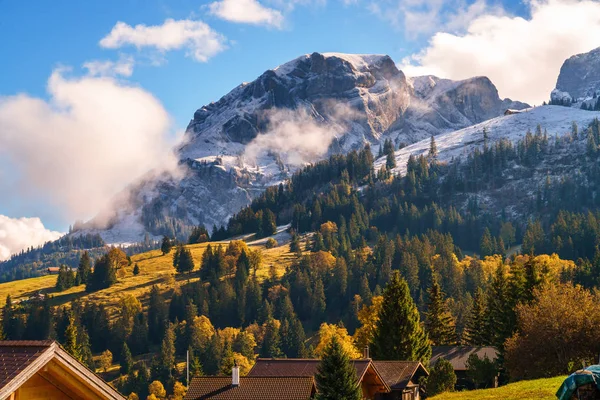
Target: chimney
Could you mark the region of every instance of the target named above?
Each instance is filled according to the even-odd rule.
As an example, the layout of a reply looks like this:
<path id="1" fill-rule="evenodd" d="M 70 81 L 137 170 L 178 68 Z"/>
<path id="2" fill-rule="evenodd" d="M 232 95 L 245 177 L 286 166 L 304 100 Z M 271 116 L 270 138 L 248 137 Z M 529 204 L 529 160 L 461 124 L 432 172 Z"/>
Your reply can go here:
<path id="1" fill-rule="evenodd" d="M 370 357 L 369 350 L 369 346 L 365 346 L 364 350 L 363 351 L 363 358 L 365 359 L 369 359 Z"/>
<path id="2" fill-rule="evenodd" d="M 240 385 L 240 380 L 239 367 L 237 364 L 237 362 L 234 362 L 234 365 L 232 369 L 232 386 L 236 387 Z"/>

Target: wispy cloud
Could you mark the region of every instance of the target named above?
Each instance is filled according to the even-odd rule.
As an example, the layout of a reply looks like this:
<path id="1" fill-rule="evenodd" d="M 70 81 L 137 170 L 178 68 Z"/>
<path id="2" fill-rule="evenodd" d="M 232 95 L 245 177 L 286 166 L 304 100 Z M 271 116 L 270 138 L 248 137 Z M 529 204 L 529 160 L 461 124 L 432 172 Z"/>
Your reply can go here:
<path id="1" fill-rule="evenodd" d="M 256 0 L 220 0 L 212 3 L 208 5 L 209 13 L 224 20 L 236 23 L 240 23 L 269 26 L 270 27 L 281 28 L 284 21 L 284 17 L 282 13 L 275 9 L 266 7 Z"/>
<path id="2" fill-rule="evenodd" d="M 185 49 L 186 55 L 200 62 L 205 62 L 227 48 L 227 39 L 221 34 L 215 31 L 208 25 L 202 21 L 190 20 L 178 20 L 168 19 L 161 25 L 150 26 L 142 24 L 131 26 L 123 22 L 117 22 L 108 35 L 101 39 L 99 43 L 101 47 L 115 49 L 127 46 L 134 46 L 139 49 L 146 48 L 154 49 L 162 53 L 169 51 Z"/>
<path id="3" fill-rule="evenodd" d="M 472 3 L 465 0 L 381 0 L 368 3 L 367 8 L 375 15 L 398 29 L 403 29 L 408 38 L 416 38 L 422 36 L 428 36 L 440 30 L 452 32 L 459 32 L 464 30 L 472 20 L 486 13 L 500 14 L 503 12 L 502 8 L 490 6 L 485 0 L 476 0 Z"/>
<path id="4" fill-rule="evenodd" d="M 62 233 L 46 229 L 39 218 L 11 218 L 0 214 L 0 261 L 10 258 L 10 256 L 30 247 L 36 247 L 50 241 L 55 240 L 62 236 Z"/>
<path id="5" fill-rule="evenodd" d="M 105 76 L 114 77 L 118 76 L 129 77 L 132 75 L 135 62 L 132 56 L 122 57 L 119 61 L 101 60 L 96 60 L 85 62 L 82 66 L 88 70 L 88 74 L 91 76 Z"/>
<path id="6" fill-rule="evenodd" d="M 536 0 L 529 3 L 530 18 L 514 17 L 489 13 L 481 15 L 469 22 L 466 32 L 462 34 L 443 32 L 436 33 L 423 51 L 403 60 L 401 68 L 409 75 L 413 76 L 431 74 L 453 79 L 462 79 L 483 74 L 490 78 L 498 88 L 501 95 L 536 104 L 548 99 L 564 60 L 575 54 L 589 51 L 600 46 L 600 2 L 588 0 L 554 0 L 542 1 Z M 576 30 L 572 27 L 583 27 Z"/>

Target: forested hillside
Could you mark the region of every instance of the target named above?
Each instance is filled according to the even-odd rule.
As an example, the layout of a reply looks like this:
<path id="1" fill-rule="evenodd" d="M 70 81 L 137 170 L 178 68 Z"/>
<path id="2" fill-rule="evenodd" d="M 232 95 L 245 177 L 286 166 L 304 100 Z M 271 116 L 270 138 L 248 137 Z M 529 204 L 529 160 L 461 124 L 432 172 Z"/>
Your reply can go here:
<path id="1" fill-rule="evenodd" d="M 476 151 L 463 160 L 447 163 L 438 161 L 435 139 L 431 138 L 429 155 L 409 158 L 405 176 L 394 175 L 394 146 L 387 141 L 378 154 L 387 162 L 376 172 L 370 148 L 334 156 L 298 171 L 287 183 L 272 187 L 231 219 L 226 227 L 214 228 L 211 236 L 204 227 L 196 228 L 185 245 L 165 238 L 159 251 L 129 257 L 116 247 L 99 256 L 81 256 L 76 272 L 63 267 L 57 278 L 54 297 L 37 297 L 15 304 L 9 297 L 3 310 L 3 335 L 9 339 L 57 338 L 76 357 L 103 370 L 124 393 L 135 392 L 145 399 L 149 382 L 160 379 L 170 392 L 184 375 L 178 364 L 190 349 L 193 373 L 229 373 L 235 361 L 245 373 L 257 357 L 318 357 L 332 336 L 337 336 L 351 357 L 360 357 L 360 349 L 370 344 L 375 358 L 416 359 L 428 363 L 432 345 L 494 345 L 500 350 L 500 359 L 486 375 L 475 378 L 475 384 L 486 388 L 498 371 L 503 381 L 561 375 L 594 358 L 599 339 L 582 327 L 589 321 L 600 321 L 600 309 L 596 289 L 600 284 L 600 214 L 597 209 L 599 121 L 588 126 L 563 137 L 550 138 L 541 127 L 518 142 L 500 141 Z M 519 207 L 485 208 L 479 201 L 479 192 L 498 190 L 558 154 L 582 149 L 588 149 L 577 161 L 577 174 L 557 180 L 550 177 L 537 190 L 521 194 Z M 288 242 L 283 234 L 251 245 L 231 237 L 242 237 L 249 241 L 273 236 L 279 226 L 290 224 Z M 399 333 L 410 342 L 407 352 L 389 348 L 390 339 Z M 556 310 L 578 310 L 554 324 Z M 566 354 L 549 350 L 578 339 Z M 110 371 L 112 360 L 121 363 L 120 375 Z M 152 279 L 152 268 L 161 270 L 161 279 Z M 412 323 L 398 325 L 388 322 L 408 320 Z M 562 332 L 579 332 L 575 339 Z M 544 350 L 535 345 L 543 337 Z M 266 261 L 265 254 L 278 254 Z M 149 260 L 160 259 L 160 267 Z M 61 290 L 73 297 L 61 297 Z"/>

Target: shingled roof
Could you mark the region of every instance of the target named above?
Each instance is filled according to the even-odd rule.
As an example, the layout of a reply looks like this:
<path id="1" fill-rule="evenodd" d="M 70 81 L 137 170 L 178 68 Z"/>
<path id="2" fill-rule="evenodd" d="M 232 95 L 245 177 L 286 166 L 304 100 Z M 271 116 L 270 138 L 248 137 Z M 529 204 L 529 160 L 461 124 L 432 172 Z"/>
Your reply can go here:
<path id="1" fill-rule="evenodd" d="M 51 375 L 56 371 L 60 371 L 59 375 L 61 379 L 68 374 L 72 379 L 72 383 L 81 385 L 73 390 L 79 390 L 75 394 L 86 393 L 86 397 L 90 399 L 105 399 L 118 400 L 125 398 L 108 384 L 59 346 L 55 341 L 46 340 L 44 341 L 0 341 L 0 399 L 6 398 L 12 394 L 36 374 L 44 374 L 44 378 L 51 381 L 55 377 Z"/>
<path id="2" fill-rule="evenodd" d="M 284 376 L 307 377 L 315 377 L 320 361 L 319 359 L 285 359 L 259 358 L 247 376 Z M 359 378 L 364 375 L 371 362 L 369 359 L 351 360 Z"/>
<path id="3" fill-rule="evenodd" d="M 0 341 L 0 388 L 4 387 L 16 377 L 27 367 L 34 363 L 38 359 L 48 350 L 54 341 L 49 340 L 47 341 Z"/>
<path id="4" fill-rule="evenodd" d="M 314 380 L 312 377 L 248 376 L 240 378 L 240 383 L 237 387 L 232 385 L 232 378 L 228 376 L 212 376 L 210 377 L 196 377 L 192 379 L 190 386 L 185 398 L 187 400 L 202 400 L 206 399 L 223 400 L 307 400 L 312 398 L 316 391 Z"/>
<path id="5" fill-rule="evenodd" d="M 420 362 L 404 361 L 373 361 L 374 366 L 389 387 L 393 390 L 401 389 L 418 384 L 418 378 L 421 376 L 428 376 L 429 374 L 422 364 Z"/>
<path id="6" fill-rule="evenodd" d="M 460 346 L 432 346 L 432 355 L 430 363 L 432 366 L 439 358 L 443 358 L 449 361 L 452 365 L 455 371 L 465 371 L 467 368 L 466 364 L 468 359 L 471 354 L 475 354 L 482 359 L 486 356 L 493 361 L 498 357 L 498 352 L 496 348 L 492 347 L 482 347 Z"/>

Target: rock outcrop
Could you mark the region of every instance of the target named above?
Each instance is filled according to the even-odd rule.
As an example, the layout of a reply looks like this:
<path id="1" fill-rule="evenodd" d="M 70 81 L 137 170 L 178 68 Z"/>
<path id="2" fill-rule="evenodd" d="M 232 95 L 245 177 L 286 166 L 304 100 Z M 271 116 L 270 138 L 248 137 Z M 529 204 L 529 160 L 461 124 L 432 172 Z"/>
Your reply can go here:
<path id="1" fill-rule="evenodd" d="M 575 55 L 566 60 L 562 66 L 560 72 L 555 89 L 550 96 L 553 101 L 567 100 L 570 102 L 575 102 L 600 95 L 600 47 L 587 53 Z"/>

